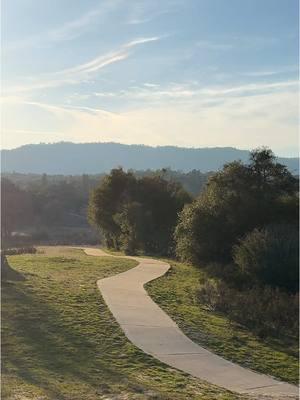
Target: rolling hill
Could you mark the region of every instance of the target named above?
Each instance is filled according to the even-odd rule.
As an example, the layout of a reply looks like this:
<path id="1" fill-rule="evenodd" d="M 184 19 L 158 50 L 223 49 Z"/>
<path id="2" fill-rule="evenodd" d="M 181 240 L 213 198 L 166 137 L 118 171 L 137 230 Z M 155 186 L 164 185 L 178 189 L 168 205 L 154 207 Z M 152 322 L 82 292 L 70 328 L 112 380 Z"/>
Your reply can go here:
<path id="1" fill-rule="evenodd" d="M 142 145 L 128 145 L 116 143 L 85 143 L 77 144 L 69 142 L 61 142 L 52 144 L 33 144 L 25 145 L 15 149 L 1 151 L 2 172 L 40 173 L 73 175 L 86 173 L 91 174 L 106 172 L 115 167 L 121 166 L 126 169 L 144 170 L 149 169 L 158 169 L 166 167 L 176 170 L 189 171 L 195 169 L 205 172 L 214 171 L 222 167 L 224 163 L 236 160 L 248 161 L 249 151 L 228 147 L 206 148 L 183 148 L 170 146 L 154 147 Z M 293 173 L 298 174 L 299 168 L 299 158 L 278 158 L 278 161 L 287 166 Z"/>

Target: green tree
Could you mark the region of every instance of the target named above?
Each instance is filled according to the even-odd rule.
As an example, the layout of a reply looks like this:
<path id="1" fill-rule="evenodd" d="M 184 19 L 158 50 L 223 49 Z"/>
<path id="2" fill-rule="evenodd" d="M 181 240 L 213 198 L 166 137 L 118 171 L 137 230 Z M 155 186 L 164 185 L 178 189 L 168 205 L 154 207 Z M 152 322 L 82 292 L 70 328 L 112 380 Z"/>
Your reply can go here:
<path id="1" fill-rule="evenodd" d="M 170 254 L 174 253 L 174 232 L 178 217 L 178 213 L 182 210 L 185 204 L 191 201 L 190 195 L 184 190 L 180 184 L 171 181 L 167 181 L 160 175 L 144 177 L 138 181 L 138 191 L 139 201 L 143 204 L 145 225 L 143 242 L 145 247 L 145 251 L 149 253 L 164 254 Z"/>
<path id="2" fill-rule="evenodd" d="M 101 182 L 100 186 L 93 191 L 90 198 L 88 210 L 88 219 L 91 224 L 101 229 L 105 239 L 106 245 L 110 248 L 120 249 L 120 237 L 122 233 L 118 219 L 116 216 L 122 212 L 122 206 L 131 201 L 134 190 L 134 186 L 136 185 L 136 180 L 132 173 L 126 173 L 120 168 L 116 169 L 113 169 L 110 174 L 105 177 Z"/>
<path id="3" fill-rule="evenodd" d="M 145 225 L 145 220 L 143 211 L 143 207 L 141 203 L 134 201 L 123 205 L 122 210 L 114 216 L 115 222 L 119 225 L 121 234 L 120 233 L 120 238 L 121 248 L 125 253 L 130 255 L 135 254 L 138 250 L 145 251 L 145 247 L 144 240 L 145 236 L 144 232 L 147 228 Z"/>
<path id="4" fill-rule="evenodd" d="M 160 175 L 146 176 L 138 179 L 131 173 L 125 172 L 121 169 L 115 169 L 105 178 L 97 189 L 92 194 L 89 205 L 89 218 L 90 222 L 100 228 L 105 238 L 107 246 L 117 249 L 122 249 L 131 254 L 137 251 L 160 254 L 168 254 L 174 250 L 174 240 L 173 235 L 177 220 L 177 215 L 182 209 L 185 203 L 191 200 L 190 196 L 185 192 L 179 184 L 166 181 Z"/>
<path id="5" fill-rule="evenodd" d="M 271 223 L 296 223 L 298 214 L 297 199 L 297 179 L 282 165 L 277 163 L 273 154 L 270 150 L 262 148 L 251 152 L 250 163 L 246 165 L 238 161 L 224 165 L 222 170 L 211 177 L 205 190 L 193 204 L 185 208 L 179 218 L 179 223 L 176 229 L 175 236 L 177 247 L 176 253 L 180 258 L 196 263 L 212 261 L 231 261 L 232 246 L 244 235 L 255 228 L 261 228 Z"/>

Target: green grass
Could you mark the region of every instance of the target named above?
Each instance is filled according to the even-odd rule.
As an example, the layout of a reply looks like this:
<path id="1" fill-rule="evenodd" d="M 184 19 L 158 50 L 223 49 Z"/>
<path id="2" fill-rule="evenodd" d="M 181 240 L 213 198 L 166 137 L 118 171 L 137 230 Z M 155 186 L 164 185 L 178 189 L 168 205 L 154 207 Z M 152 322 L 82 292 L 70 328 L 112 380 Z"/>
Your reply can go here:
<path id="1" fill-rule="evenodd" d="M 232 323 L 222 315 L 209 311 L 196 301 L 196 292 L 199 287 L 199 281 L 207 279 L 204 271 L 191 266 L 169 261 L 172 267 L 166 275 L 148 284 L 146 288 L 153 300 L 157 303 L 176 321 L 179 326 L 192 340 L 222 356 L 239 364 L 260 372 L 272 375 L 282 380 L 296 384 L 298 380 L 298 356 L 297 341 L 261 340 L 256 337 L 248 330 L 237 324 Z"/>
<path id="2" fill-rule="evenodd" d="M 135 261 L 105 257 L 86 256 L 81 250 L 62 248 L 46 248 L 44 254 L 13 256 L 8 257 L 9 264 L 16 270 L 13 280 L 2 283 L 2 399 L 17 400 L 89 400 L 171 399 L 228 400 L 247 398 L 233 394 L 168 367 L 137 349 L 126 338 L 106 306 L 96 286 L 97 279 L 116 274 L 136 265 Z M 156 283 L 161 284 L 164 290 L 164 280 Z M 168 289 L 162 296 L 168 296 Z"/>

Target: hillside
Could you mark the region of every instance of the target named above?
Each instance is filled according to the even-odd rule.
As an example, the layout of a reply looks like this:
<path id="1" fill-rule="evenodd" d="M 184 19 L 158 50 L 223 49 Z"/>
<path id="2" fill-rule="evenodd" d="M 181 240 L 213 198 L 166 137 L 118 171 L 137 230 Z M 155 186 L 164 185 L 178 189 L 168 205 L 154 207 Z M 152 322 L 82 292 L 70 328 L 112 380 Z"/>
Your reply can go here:
<path id="1" fill-rule="evenodd" d="M 205 172 L 219 169 L 225 163 L 235 160 L 248 161 L 249 151 L 227 147 L 209 148 L 183 148 L 170 146 L 154 147 L 139 145 L 129 145 L 114 143 L 87 143 L 77 144 L 66 142 L 51 144 L 35 144 L 27 145 L 11 150 L 1 150 L 2 172 L 10 172 L 60 174 L 81 174 L 86 173 L 90 174 L 106 172 L 115 167 L 120 166 L 126 169 L 144 170 L 149 169 L 158 169 L 166 167 L 177 170 L 188 171 L 195 169 Z M 298 173 L 298 158 L 278 158 L 279 162 L 285 164 L 294 173 Z"/>

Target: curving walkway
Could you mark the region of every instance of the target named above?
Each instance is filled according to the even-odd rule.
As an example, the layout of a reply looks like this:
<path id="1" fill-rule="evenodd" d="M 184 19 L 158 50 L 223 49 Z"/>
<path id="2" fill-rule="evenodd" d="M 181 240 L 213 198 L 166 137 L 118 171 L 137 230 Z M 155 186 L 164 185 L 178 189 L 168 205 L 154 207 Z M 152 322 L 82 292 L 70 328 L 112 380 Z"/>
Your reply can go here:
<path id="1" fill-rule="evenodd" d="M 143 287 L 146 283 L 165 274 L 170 267 L 167 263 L 158 260 L 136 257 L 121 257 L 133 259 L 139 262 L 138 266 L 115 276 L 99 280 L 97 284 L 106 303 L 129 340 L 140 349 L 166 364 L 211 383 L 235 392 L 247 394 L 272 396 L 278 399 L 298 398 L 298 388 L 293 385 L 278 381 L 269 376 L 257 373 L 226 360 L 219 356 L 198 345 L 185 336 L 172 319 L 152 300 Z M 84 248 L 85 254 L 95 256 L 112 256 L 99 249 L 93 248 Z"/>

